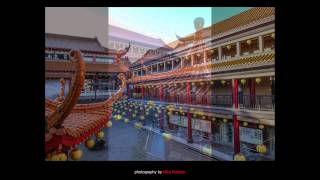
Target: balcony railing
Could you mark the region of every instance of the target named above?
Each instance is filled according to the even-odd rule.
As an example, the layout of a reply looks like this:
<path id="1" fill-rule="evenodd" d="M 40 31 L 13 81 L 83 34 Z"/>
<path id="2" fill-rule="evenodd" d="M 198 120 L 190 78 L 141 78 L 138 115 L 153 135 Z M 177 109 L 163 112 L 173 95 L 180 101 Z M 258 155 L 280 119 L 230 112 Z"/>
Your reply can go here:
<path id="1" fill-rule="evenodd" d="M 266 111 L 274 111 L 275 104 L 274 97 L 273 95 L 241 95 L 243 96 L 239 96 L 239 108 L 244 109 L 248 109 Z M 195 93 L 191 93 L 191 104 L 196 105 L 206 105 L 228 107 L 232 107 L 233 103 L 233 96 L 231 95 L 196 95 Z M 186 93 L 178 93 L 174 95 L 168 93 L 164 95 L 164 99 L 163 101 L 172 103 L 187 104 L 188 104 L 188 101 Z M 160 101 L 160 99 L 159 95 L 153 96 L 149 96 L 145 95 L 144 100 L 147 100 Z M 142 99 L 142 94 L 140 93 L 131 93 L 128 97 L 135 99 Z"/>
<path id="2" fill-rule="evenodd" d="M 239 107 L 244 109 L 263 110 L 270 111 L 274 111 L 275 103 L 275 99 L 274 95 L 242 95 L 244 96 L 239 96 Z"/>

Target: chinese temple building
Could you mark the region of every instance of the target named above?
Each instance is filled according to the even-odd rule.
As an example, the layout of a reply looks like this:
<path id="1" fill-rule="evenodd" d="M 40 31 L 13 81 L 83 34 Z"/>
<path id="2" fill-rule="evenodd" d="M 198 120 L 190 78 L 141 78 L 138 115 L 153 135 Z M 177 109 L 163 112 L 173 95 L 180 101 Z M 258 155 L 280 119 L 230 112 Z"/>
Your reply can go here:
<path id="1" fill-rule="evenodd" d="M 60 77 L 65 79 L 67 85 L 65 89 L 67 93 L 71 85 L 71 79 L 75 71 L 75 69 L 70 60 L 69 53 L 71 49 L 79 49 L 83 55 L 83 58 L 86 64 L 86 75 L 81 97 L 84 99 L 89 96 L 94 94 L 95 89 L 99 97 L 106 98 L 115 92 L 119 89 L 120 81 L 117 77 L 119 74 L 126 71 L 115 64 L 115 58 L 113 54 L 110 54 L 110 50 L 102 46 L 99 42 L 97 38 L 90 38 L 46 33 L 45 38 L 45 67 L 46 89 L 46 97 L 50 97 L 52 99 L 56 98 L 58 92 L 60 87 L 59 82 Z M 121 58 L 121 60 L 128 68 L 130 65 L 128 58 Z"/>
<path id="2" fill-rule="evenodd" d="M 170 132 L 185 139 L 189 144 L 196 143 L 200 139 L 205 139 L 209 148 L 216 150 L 215 155 L 223 152 L 239 159 L 244 157 L 248 160 L 273 160 L 275 156 L 275 60 L 275 9 L 271 7 L 256 7 L 205 28 L 197 26 L 195 21 L 196 32 L 188 36 L 179 38 L 173 49 L 165 46 L 158 48 L 166 53 L 150 56 L 148 53 L 131 65 L 130 69 L 133 73 L 133 77 L 129 81 L 128 92 L 129 102 L 147 104 L 151 101 L 159 106 L 159 119 L 156 123 L 161 132 Z"/>

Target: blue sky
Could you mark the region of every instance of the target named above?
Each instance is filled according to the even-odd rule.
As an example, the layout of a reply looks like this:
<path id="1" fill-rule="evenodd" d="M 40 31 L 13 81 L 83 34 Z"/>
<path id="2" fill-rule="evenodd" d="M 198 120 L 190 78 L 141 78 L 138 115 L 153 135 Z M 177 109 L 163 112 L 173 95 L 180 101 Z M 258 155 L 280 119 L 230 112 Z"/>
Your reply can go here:
<path id="1" fill-rule="evenodd" d="M 244 7 L 212 7 L 214 8 L 206 7 L 157 7 L 147 8 L 143 7 L 116 8 L 111 7 L 109 10 L 109 23 L 116 25 L 147 35 L 157 38 L 161 38 L 167 43 L 174 41 L 176 38 L 175 34 L 181 36 L 185 36 L 194 32 L 195 31 L 193 23 L 193 20 L 198 17 L 204 18 L 205 22 L 204 28 L 205 27 L 209 26 L 213 23 L 220 21 L 249 9 L 250 8 Z"/>
<path id="2" fill-rule="evenodd" d="M 46 7 L 45 28 L 45 32 L 62 34 L 79 36 L 92 37 L 97 36 L 100 42 L 105 46 L 107 46 L 106 36 L 107 36 L 105 29 L 106 29 L 108 23 L 133 31 L 156 38 L 161 38 L 164 42 L 169 43 L 177 39 L 175 35 L 185 36 L 194 32 L 193 20 L 198 17 L 201 17 L 205 19 L 205 27 L 222 20 L 242 12 L 248 9 L 247 7 L 195 7 L 145 7 L 127 7 L 129 8 L 112 7 L 108 8 L 104 7 Z"/>

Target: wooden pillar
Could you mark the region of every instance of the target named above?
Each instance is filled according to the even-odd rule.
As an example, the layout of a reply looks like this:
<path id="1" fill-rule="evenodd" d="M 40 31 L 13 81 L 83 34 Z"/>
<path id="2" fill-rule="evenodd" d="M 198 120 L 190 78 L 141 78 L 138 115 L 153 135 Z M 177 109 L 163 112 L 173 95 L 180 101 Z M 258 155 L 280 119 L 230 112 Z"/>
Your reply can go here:
<path id="1" fill-rule="evenodd" d="M 236 50 L 237 48 L 236 55 L 238 58 L 240 55 L 241 48 L 240 50 L 241 46 L 240 48 L 240 43 L 239 40 L 236 44 Z"/>
<path id="2" fill-rule="evenodd" d="M 259 47 L 259 51 L 262 52 L 263 52 L 263 47 L 264 49 L 263 44 L 263 38 L 261 34 L 258 39 Z"/>
<path id="3" fill-rule="evenodd" d="M 218 47 L 218 57 L 220 61 L 222 58 L 222 47 Z"/>
<path id="4" fill-rule="evenodd" d="M 195 65 L 194 64 L 194 54 L 189 55 L 191 56 L 191 66 Z"/>

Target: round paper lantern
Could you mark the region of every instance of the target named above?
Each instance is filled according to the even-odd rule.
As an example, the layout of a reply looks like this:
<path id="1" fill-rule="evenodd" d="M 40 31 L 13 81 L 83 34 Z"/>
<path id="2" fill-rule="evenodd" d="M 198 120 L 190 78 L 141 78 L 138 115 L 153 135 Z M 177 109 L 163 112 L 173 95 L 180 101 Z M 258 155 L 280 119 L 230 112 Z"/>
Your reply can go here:
<path id="1" fill-rule="evenodd" d="M 243 122 L 243 126 L 246 126 L 244 127 L 248 126 L 248 123 L 247 122 Z"/>
<path id="2" fill-rule="evenodd" d="M 274 40 L 275 38 L 275 33 L 272 33 L 271 36 Z"/>
<path id="3" fill-rule="evenodd" d="M 68 158 L 66 154 L 62 152 L 59 153 L 54 155 L 51 157 L 52 162 L 53 161 L 66 161 Z"/>
<path id="4" fill-rule="evenodd" d="M 230 50 L 231 49 L 231 45 L 227 45 L 227 49 Z"/>
<path id="5" fill-rule="evenodd" d="M 216 118 L 214 117 L 212 117 L 212 121 L 216 121 Z"/>
<path id="6" fill-rule="evenodd" d="M 259 145 L 257 145 L 256 148 L 257 152 L 258 152 L 263 154 L 267 152 L 267 147 L 263 144 Z"/>
<path id="7" fill-rule="evenodd" d="M 246 160 L 245 156 L 240 153 L 239 153 L 235 155 L 234 158 L 235 161 L 246 161 Z"/>
<path id="8" fill-rule="evenodd" d="M 223 119 L 223 122 L 226 123 L 229 121 L 227 119 Z"/>
<path id="9" fill-rule="evenodd" d="M 203 146 L 201 149 L 201 151 L 205 154 L 209 156 L 212 156 L 212 148 L 211 147 L 207 147 Z"/>
<path id="10" fill-rule="evenodd" d="M 205 121 L 206 117 L 207 116 L 202 116 L 202 120 L 203 118 Z"/>
<path id="11" fill-rule="evenodd" d="M 75 161 L 80 160 L 83 154 L 82 150 L 81 150 L 78 148 L 71 150 L 70 155 L 71 159 Z"/>
<path id="12" fill-rule="evenodd" d="M 257 127 L 259 127 L 259 129 L 264 129 L 264 125 L 261 124 Z"/>
<path id="13" fill-rule="evenodd" d="M 86 140 L 85 145 L 86 147 L 90 149 L 95 145 L 95 141 L 94 140 L 90 138 L 91 139 Z"/>
<path id="14" fill-rule="evenodd" d="M 213 85 L 214 83 L 214 81 L 210 81 L 210 84 Z"/>
<path id="15" fill-rule="evenodd" d="M 223 85 L 227 82 L 225 80 L 221 80 L 221 84 Z"/>
<path id="16" fill-rule="evenodd" d="M 107 124 L 106 122 L 106 127 L 110 128 L 111 126 L 112 128 L 112 121 L 108 120 Z"/>
<path id="17" fill-rule="evenodd" d="M 246 41 L 248 45 L 251 45 L 252 41 L 253 40 L 248 40 Z"/>
<path id="18" fill-rule="evenodd" d="M 102 139 L 104 136 L 104 132 L 102 131 L 98 131 L 100 132 L 96 133 L 96 138 L 98 139 Z"/>
<path id="19" fill-rule="evenodd" d="M 243 86 L 246 82 L 246 79 L 241 79 L 240 81 Z"/>
<path id="20" fill-rule="evenodd" d="M 260 79 L 262 78 L 256 78 L 256 83 L 259 84 L 260 84 L 262 80 Z"/>
<path id="21" fill-rule="evenodd" d="M 172 139 L 172 135 L 168 133 L 162 133 L 164 139 L 167 141 Z"/>
<path id="22" fill-rule="evenodd" d="M 144 116 L 140 116 L 140 119 L 143 120 L 146 118 Z"/>
<path id="23" fill-rule="evenodd" d="M 134 124 L 137 129 L 143 128 L 142 127 L 143 125 L 139 122 L 137 122 Z"/>

